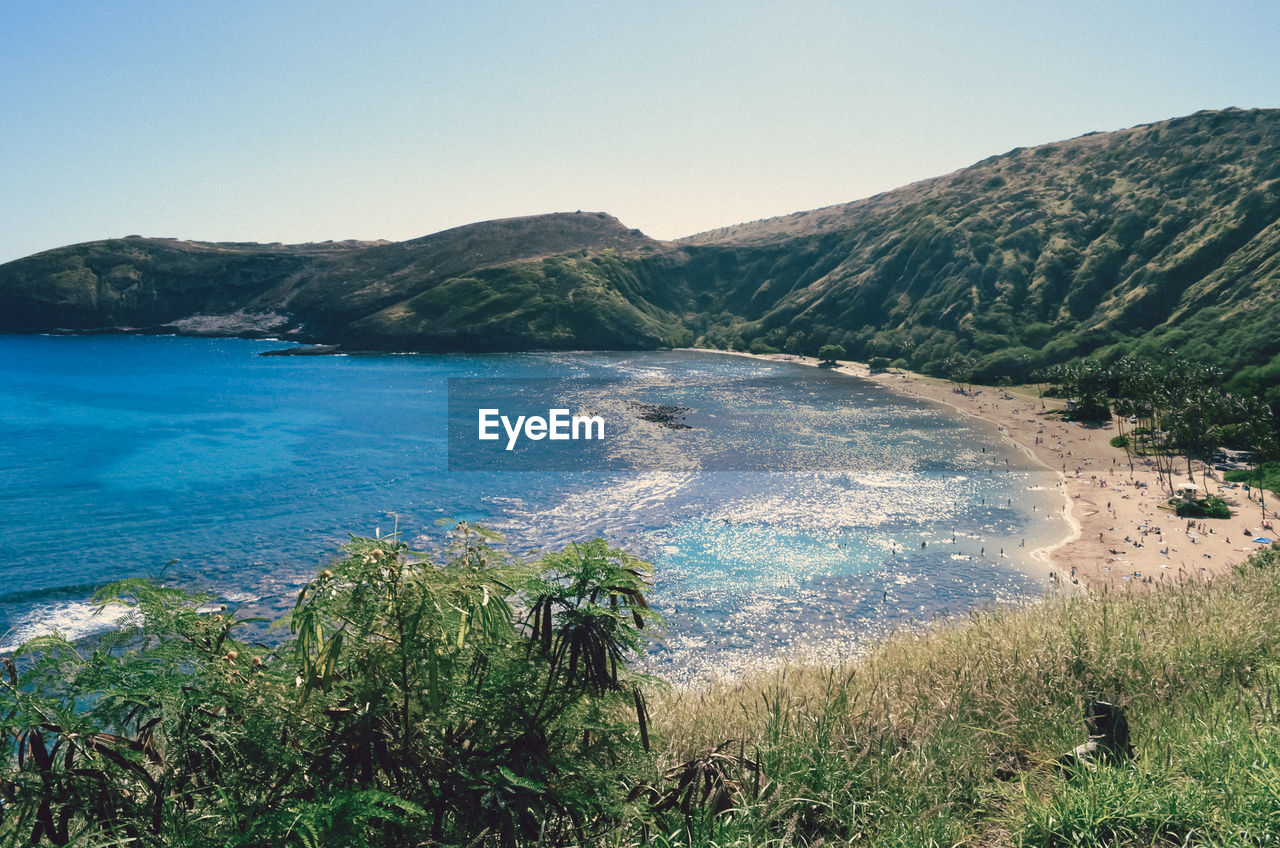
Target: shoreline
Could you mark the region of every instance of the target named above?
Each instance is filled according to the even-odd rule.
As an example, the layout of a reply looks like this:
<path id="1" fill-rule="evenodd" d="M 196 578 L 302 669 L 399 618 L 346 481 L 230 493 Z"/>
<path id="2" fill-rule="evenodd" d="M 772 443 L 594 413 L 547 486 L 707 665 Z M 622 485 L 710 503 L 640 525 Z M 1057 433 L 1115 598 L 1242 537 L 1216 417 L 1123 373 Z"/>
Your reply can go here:
<path id="1" fill-rule="evenodd" d="M 1226 499 L 1234 514 L 1228 519 L 1185 519 L 1162 507 L 1168 499 L 1153 468 L 1141 458 L 1134 458 L 1132 469 L 1124 451 L 1109 445 L 1117 431 L 1114 422 L 1095 427 L 1064 421 L 1054 414 L 1062 409 L 1062 401 L 980 385 L 963 394 L 946 381 L 909 372 L 887 371 L 874 374 L 862 363 L 843 361 L 830 370 L 871 381 L 897 394 L 945 405 L 955 412 L 993 425 L 1000 436 L 1057 476 L 1069 532 L 1057 542 L 1034 549 L 1029 555 L 1045 564 L 1054 585 L 1107 591 L 1211 577 L 1226 572 L 1265 546 L 1250 542 L 1257 535 L 1274 538 L 1273 531 L 1263 529 L 1261 510 L 1237 488 L 1229 488 L 1212 469 L 1208 469 L 1210 493 Z M 758 354 L 688 349 L 819 367 L 817 358 L 786 354 Z M 1203 468 L 1196 463 L 1196 483 L 1203 484 Z"/>

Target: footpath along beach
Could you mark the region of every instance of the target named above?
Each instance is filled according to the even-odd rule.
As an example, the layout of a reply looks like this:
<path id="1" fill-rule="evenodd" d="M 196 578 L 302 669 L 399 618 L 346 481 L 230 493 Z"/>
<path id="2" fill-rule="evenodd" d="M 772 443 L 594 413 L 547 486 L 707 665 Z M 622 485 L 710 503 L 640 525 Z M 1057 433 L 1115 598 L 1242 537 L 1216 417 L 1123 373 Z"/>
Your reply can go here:
<path id="1" fill-rule="evenodd" d="M 979 385 L 963 393 L 947 381 L 896 370 L 872 374 L 864 364 L 844 362 L 834 370 L 873 381 L 893 391 L 944 404 L 962 413 L 986 420 L 997 427 L 1001 434 L 1057 474 L 1072 532 L 1066 539 L 1036 553 L 1048 565 L 1053 579 L 1094 589 L 1152 586 L 1180 579 L 1208 577 L 1225 572 L 1265 545 L 1252 542 L 1255 537 L 1276 538 L 1274 531 L 1266 526 L 1258 501 L 1248 499 L 1242 487 L 1227 488 L 1219 473 L 1209 469 L 1209 493 L 1223 498 L 1233 508 L 1231 519 L 1185 519 L 1162 507 L 1170 496 L 1144 458 L 1134 457 L 1132 472 L 1124 451 L 1109 444 L 1118 431 L 1114 423 L 1092 427 L 1061 420 L 1062 401 Z M 756 357 L 818 366 L 816 358 L 780 354 Z M 1186 481 L 1185 461 L 1178 461 L 1175 482 Z M 1199 462 L 1194 463 L 1196 484 L 1203 485 L 1203 470 Z M 1266 519 L 1274 524 L 1273 504 L 1268 500 Z"/>

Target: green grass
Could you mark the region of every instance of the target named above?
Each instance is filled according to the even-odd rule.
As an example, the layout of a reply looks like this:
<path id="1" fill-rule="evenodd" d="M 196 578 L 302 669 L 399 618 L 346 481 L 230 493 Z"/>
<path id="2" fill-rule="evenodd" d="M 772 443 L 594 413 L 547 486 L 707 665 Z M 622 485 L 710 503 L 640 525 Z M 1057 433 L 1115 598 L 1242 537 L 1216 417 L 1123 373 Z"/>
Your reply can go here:
<path id="1" fill-rule="evenodd" d="M 1274 493 L 1280 494 L 1280 462 L 1273 461 L 1262 463 L 1257 470 L 1238 470 L 1225 472 L 1224 477 L 1227 481 L 1244 483 L 1253 486 L 1259 486 Z"/>
<path id="2" fill-rule="evenodd" d="M 1268 551 L 1224 578 L 1160 591 L 1066 597 L 1022 609 L 974 614 L 967 623 L 890 639 L 861 661 L 842 668 L 792 667 L 737 683 L 671 694 L 653 710 L 672 763 L 729 738 L 737 738 L 748 757 L 758 759 L 773 786 L 757 798 L 744 791 L 740 811 L 695 823 L 693 845 L 1000 845 L 1033 846 L 1263 845 L 1280 843 L 1280 554 Z M 1083 707 L 1091 695 L 1125 704 L 1137 753 L 1133 763 L 1064 772 L 1054 763 L 1084 739 Z"/>

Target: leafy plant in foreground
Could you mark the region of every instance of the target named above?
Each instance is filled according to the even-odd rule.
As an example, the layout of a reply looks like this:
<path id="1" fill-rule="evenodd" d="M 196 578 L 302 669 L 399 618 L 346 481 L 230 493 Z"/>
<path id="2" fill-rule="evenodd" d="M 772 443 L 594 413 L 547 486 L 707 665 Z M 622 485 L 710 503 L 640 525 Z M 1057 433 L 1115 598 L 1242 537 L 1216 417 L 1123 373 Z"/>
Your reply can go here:
<path id="1" fill-rule="evenodd" d="M 28 642 L 6 664 L 0 691 L 0 731 L 11 741 L 0 776 L 0 841 L 36 844 L 271 846 L 566 843 L 589 842 L 621 824 L 636 805 L 628 800 L 636 775 L 649 773 L 646 709 L 639 678 L 627 665 L 643 647 L 643 629 L 659 620 L 646 603 L 648 565 L 597 540 L 524 563 L 492 547 L 493 535 L 463 524 L 437 559 L 414 553 L 399 538 L 353 539 L 340 558 L 303 588 L 288 622 L 292 637 L 272 647 L 236 639 L 243 621 L 207 604 L 208 599 L 143 579 L 104 587 L 97 600 L 129 606 L 125 628 L 88 648 L 52 636 Z"/>

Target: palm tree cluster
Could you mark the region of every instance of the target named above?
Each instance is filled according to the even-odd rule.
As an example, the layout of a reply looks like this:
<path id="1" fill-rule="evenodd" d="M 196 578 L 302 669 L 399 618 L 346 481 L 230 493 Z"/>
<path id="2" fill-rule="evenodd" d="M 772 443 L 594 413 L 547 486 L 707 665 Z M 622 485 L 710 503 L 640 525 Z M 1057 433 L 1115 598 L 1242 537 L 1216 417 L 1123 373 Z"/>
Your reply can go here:
<path id="1" fill-rule="evenodd" d="M 1107 366 L 1092 359 L 1054 366 L 1036 378 L 1052 385 L 1069 401 L 1069 416 L 1081 421 L 1107 421 L 1115 418 L 1131 467 L 1135 453 L 1149 457 L 1170 494 L 1176 489 L 1175 478 L 1179 461 L 1185 461 L 1188 480 L 1193 479 L 1193 462 L 1199 460 L 1205 476 L 1217 450 L 1226 446 L 1250 451 L 1256 464 L 1277 455 L 1277 422 L 1274 412 L 1262 398 L 1226 391 L 1221 369 L 1169 354 L 1159 360 L 1126 356 Z"/>

